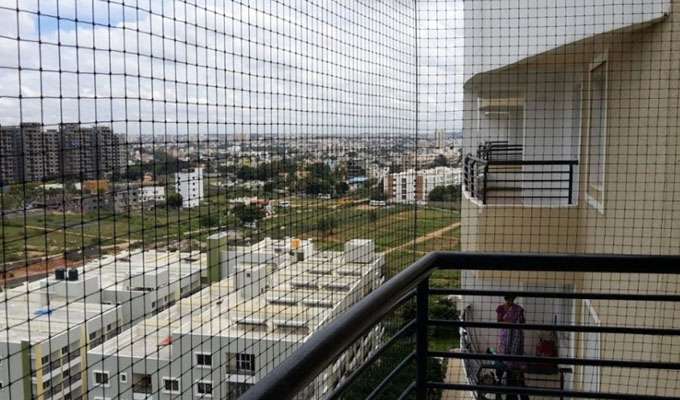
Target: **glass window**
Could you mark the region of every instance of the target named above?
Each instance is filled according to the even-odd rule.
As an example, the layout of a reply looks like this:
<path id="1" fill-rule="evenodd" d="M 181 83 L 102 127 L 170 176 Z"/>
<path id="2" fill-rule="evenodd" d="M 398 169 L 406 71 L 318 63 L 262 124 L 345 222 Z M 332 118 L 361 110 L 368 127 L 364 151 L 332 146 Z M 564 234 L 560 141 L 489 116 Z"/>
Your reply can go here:
<path id="1" fill-rule="evenodd" d="M 590 75 L 590 110 L 588 144 L 588 174 L 587 172 L 588 184 L 587 193 L 591 202 L 593 202 L 599 208 L 603 207 L 604 199 L 605 174 L 606 130 L 607 102 L 607 62 L 602 62 L 591 70 Z"/>

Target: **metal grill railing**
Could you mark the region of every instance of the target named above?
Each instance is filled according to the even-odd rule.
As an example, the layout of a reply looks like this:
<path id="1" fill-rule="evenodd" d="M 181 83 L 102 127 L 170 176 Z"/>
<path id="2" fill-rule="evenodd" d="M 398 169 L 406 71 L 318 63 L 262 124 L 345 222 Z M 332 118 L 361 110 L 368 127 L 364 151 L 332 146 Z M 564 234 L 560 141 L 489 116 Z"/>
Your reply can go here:
<path id="1" fill-rule="evenodd" d="M 328 399 L 339 398 L 356 383 L 361 374 L 380 364 L 380 357 L 404 335 L 413 335 L 412 349 L 403 360 L 390 371 L 367 398 L 374 399 L 388 386 L 395 384 L 395 378 L 411 363 L 415 364 L 415 373 L 407 378 L 411 381 L 399 398 L 414 396 L 418 400 L 440 395 L 442 391 L 471 392 L 480 399 L 486 394 L 533 395 L 555 398 L 594 398 L 626 400 L 669 400 L 677 397 L 656 393 L 672 393 L 677 389 L 674 382 L 668 382 L 665 387 L 640 387 L 635 394 L 623 389 L 607 391 L 564 389 L 563 375 L 572 370 L 568 367 L 624 368 L 631 371 L 630 376 L 645 376 L 648 370 L 680 371 L 680 365 L 659 354 L 655 357 L 641 356 L 637 358 L 626 357 L 625 340 L 620 338 L 651 335 L 673 338 L 680 336 L 680 329 L 665 327 L 663 321 L 650 325 L 637 325 L 629 323 L 587 324 L 573 323 L 527 323 L 513 326 L 525 332 L 547 330 L 559 332 L 610 334 L 620 339 L 601 357 L 515 355 L 482 353 L 466 340 L 462 352 L 433 351 L 428 348 L 429 327 L 443 326 L 466 329 L 500 329 L 509 325 L 493 321 L 445 320 L 431 318 L 428 306 L 431 296 L 456 295 L 469 297 L 514 296 L 530 299 L 577 299 L 587 301 L 606 301 L 601 312 L 606 315 L 605 308 L 616 311 L 618 302 L 673 304 L 680 302 L 680 293 L 633 291 L 614 287 L 598 292 L 533 291 L 519 289 L 519 280 L 501 289 L 457 288 L 432 288 L 429 282 L 434 272 L 455 269 L 477 273 L 510 273 L 530 279 L 530 273 L 551 274 L 562 280 L 566 274 L 599 274 L 602 279 L 623 273 L 651 274 L 663 279 L 675 279 L 680 273 L 677 269 L 680 258 L 676 256 L 646 256 L 495 254 L 438 252 L 428 254 L 373 292 L 318 333 L 243 396 L 243 400 L 256 400 L 272 398 L 292 399 L 362 334 L 378 324 L 384 316 L 413 297 L 416 301 L 415 318 L 405 320 L 403 326 L 329 395 Z M 427 374 L 428 364 L 435 357 L 469 362 L 490 363 L 533 365 L 539 368 L 547 363 L 555 367 L 541 373 L 557 371 L 558 388 L 546 388 L 522 384 L 485 383 L 478 380 L 478 368 L 467 368 L 465 378 L 455 382 L 428 382 Z M 646 307 L 628 309 L 639 316 L 646 314 Z"/>

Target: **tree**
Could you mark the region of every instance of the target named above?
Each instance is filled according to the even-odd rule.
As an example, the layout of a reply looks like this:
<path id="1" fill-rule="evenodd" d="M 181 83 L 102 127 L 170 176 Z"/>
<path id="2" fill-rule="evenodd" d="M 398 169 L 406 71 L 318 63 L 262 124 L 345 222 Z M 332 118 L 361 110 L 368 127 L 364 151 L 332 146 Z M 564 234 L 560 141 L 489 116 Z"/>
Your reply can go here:
<path id="1" fill-rule="evenodd" d="M 325 239 L 328 234 L 333 234 L 333 230 L 336 228 L 337 224 L 336 220 L 331 216 L 321 216 L 317 221 L 317 230 L 322 233 L 322 239 Z"/>
<path id="2" fill-rule="evenodd" d="M 304 182 L 305 192 L 308 194 L 330 194 L 332 190 L 332 186 L 329 181 L 316 178 L 308 178 L 303 181 Z"/>
<path id="3" fill-rule="evenodd" d="M 450 185 L 448 186 L 439 186 L 434 188 L 428 195 L 428 201 L 457 201 L 461 197 L 460 185 Z"/>
<path id="4" fill-rule="evenodd" d="M 378 220 L 379 217 L 377 212 L 373 210 L 371 211 L 370 211 L 368 215 L 369 221 L 373 224 L 375 224 Z"/>
<path id="5" fill-rule="evenodd" d="M 247 205 L 240 203 L 235 205 L 232 211 L 235 216 L 239 219 L 242 225 L 246 223 L 250 223 L 260 219 L 264 216 L 262 210 L 259 206 L 255 205 Z"/>
<path id="6" fill-rule="evenodd" d="M 400 165 L 394 164 L 389 166 L 389 174 L 398 173 L 402 172 L 402 166 Z"/>
<path id="7" fill-rule="evenodd" d="M 200 216 L 199 221 L 199 225 L 203 227 L 210 227 L 215 226 L 219 224 L 219 219 L 217 215 L 213 214 L 204 214 Z"/>
<path id="8" fill-rule="evenodd" d="M 439 154 L 432 163 L 432 167 L 437 167 L 442 166 L 446 167 L 449 166 L 448 159 L 443 154 Z"/>
<path id="9" fill-rule="evenodd" d="M 349 190 L 350 188 L 348 184 L 345 182 L 344 181 L 336 183 L 335 188 L 336 193 L 340 196 L 344 196 Z"/>
<path id="10" fill-rule="evenodd" d="M 182 206 L 183 202 L 183 197 L 178 193 L 172 193 L 168 195 L 166 199 L 166 203 L 168 207 L 178 208 Z"/>

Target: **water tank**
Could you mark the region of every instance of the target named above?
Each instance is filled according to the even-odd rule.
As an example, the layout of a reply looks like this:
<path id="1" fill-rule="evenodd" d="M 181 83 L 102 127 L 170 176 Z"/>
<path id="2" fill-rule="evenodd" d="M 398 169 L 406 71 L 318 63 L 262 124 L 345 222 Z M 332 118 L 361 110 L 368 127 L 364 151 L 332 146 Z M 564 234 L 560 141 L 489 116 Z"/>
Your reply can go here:
<path id="1" fill-rule="evenodd" d="M 59 268 L 55 269 L 55 279 L 58 280 L 64 280 L 65 278 L 65 269 L 63 268 Z"/>
<path id="2" fill-rule="evenodd" d="M 74 268 L 75 269 L 70 269 L 68 272 L 68 280 L 71 281 L 77 281 L 78 279 L 78 270 Z"/>

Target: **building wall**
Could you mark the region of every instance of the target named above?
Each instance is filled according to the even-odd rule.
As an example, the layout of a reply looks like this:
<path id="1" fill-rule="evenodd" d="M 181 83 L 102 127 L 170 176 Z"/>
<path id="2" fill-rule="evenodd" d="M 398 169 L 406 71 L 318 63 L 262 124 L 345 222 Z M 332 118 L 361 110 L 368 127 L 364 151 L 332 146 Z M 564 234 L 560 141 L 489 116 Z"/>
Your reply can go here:
<path id="1" fill-rule="evenodd" d="M 530 150 L 549 154 L 552 149 L 578 148 L 581 162 L 579 200 L 577 207 L 481 207 L 467 200 L 463 200 L 463 251 L 561 252 L 619 254 L 680 254 L 680 203 L 676 198 L 680 188 L 680 144 L 677 133 L 680 92 L 680 40 L 680 15 L 676 11 L 659 23 L 636 31 L 600 36 L 568 48 L 561 54 L 547 54 L 527 66 L 537 81 L 523 83 L 528 94 L 526 110 L 542 108 L 542 116 L 524 120 L 535 125 Z M 607 96 L 605 184 L 603 210 L 590 204 L 586 195 L 587 142 L 589 130 L 588 75 L 590 63 L 603 53 L 607 54 L 608 85 Z M 656 302 L 651 310 L 637 302 L 578 301 L 575 310 L 575 320 L 580 324 L 592 324 L 591 309 L 601 325 L 678 328 L 680 305 Z M 680 339 L 655 336 L 601 334 L 599 358 L 680 362 Z M 630 393 L 678 396 L 680 391 L 675 383 L 680 378 L 676 372 L 602 368 L 599 390 L 606 392 L 625 390 Z M 596 274 L 585 274 L 582 279 L 560 281 L 575 284 L 575 290 L 589 292 L 633 290 L 637 293 L 676 293 L 680 284 L 675 277 L 619 274 L 612 278 Z M 582 121 L 579 146 L 569 142 L 570 118 L 568 114 L 570 99 L 575 93 L 570 83 L 583 85 Z M 509 275 L 464 273 L 464 285 L 490 285 L 511 279 Z M 473 106 L 478 86 L 466 89 L 466 132 L 474 132 Z M 558 61 L 568 59 L 571 51 L 574 72 L 553 72 L 554 83 L 550 85 L 551 72 L 546 73 L 547 66 L 564 65 Z M 576 335 L 575 355 L 585 357 L 585 334 Z M 575 367 L 574 388 L 581 388 L 585 369 Z M 530 273 L 518 281 L 527 283 L 539 280 Z M 680 1 L 673 1 L 674 10 L 680 10 Z"/>
<path id="2" fill-rule="evenodd" d="M 671 8 L 672 0 L 650 0 L 633 2 L 625 0 L 518 0 L 510 2 L 506 0 L 487 0 L 464 2 L 465 19 L 474 23 L 465 24 L 464 33 L 467 40 L 466 45 L 465 80 L 477 74 L 515 63 L 527 57 L 542 53 L 595 35 L 657 20 L 663 17 Z"/>

